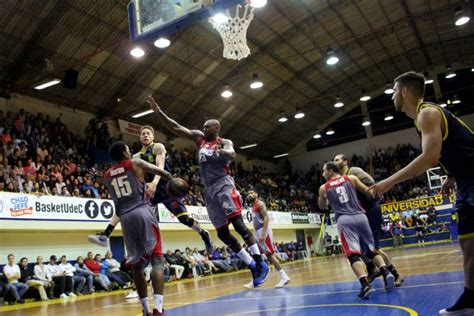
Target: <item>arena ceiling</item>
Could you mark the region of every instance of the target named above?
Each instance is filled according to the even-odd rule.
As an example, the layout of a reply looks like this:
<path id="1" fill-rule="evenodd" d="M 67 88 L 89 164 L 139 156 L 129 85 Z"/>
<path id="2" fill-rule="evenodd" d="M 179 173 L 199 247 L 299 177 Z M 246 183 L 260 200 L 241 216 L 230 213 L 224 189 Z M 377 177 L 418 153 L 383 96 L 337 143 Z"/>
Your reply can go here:
<path id="1" fill-rule="evenodd" d="M 353 121 L 361 115 L 366 115 L 373 121 L 372 110 L 378 107 L 372 103 L 366 113 L 359 100 L 361 90 L 365 88 L 373 97 L 383 95 L 384 86 L 400 73 L 410 70 L 427 71 L 434 77 L 444 72 L 445 65 L 462 68 L 473 62 L 474 36 L 472 22 L 460 27 L 454 26 L 454 11 L 459 6 L 472 13 L 472 4 L 466 1 L 442 0 L 329 0 L 271 0 L 263 9 L 258 9 L 248 31 L 248 41 L 252 54 L 242 61 L 232 61 L 222 58 L 222 39 L 206 20 L 172 36 L 172 46 L 164 50 L 156 49 L 152 44 L 145 46 L 146 55 L 138 61 L 128 54 L 132 46 L 128 39 L 127 1 L 54 0 L 1 0 L 0 5 L 0 84 L 2 94 L 20 93 L 98 114 L 105 117 L 133 120 L 130 116 L 145 109 L 146 95 L 153 94 L 165 110 L 180 123 L 191 128 L 200 128 L 206 118 L 218 118 L 222 121 L 223 136 L 232 139 L 237 147 L 257 142 L 257 147 L 239 151 L 251 157 L 271 160 L 274 155 L 287 152 L 297 144 L 304 144 L 311 139 L 316 129 L 323 130 L 348 115 Z M 61 77 L 69 67 L 79 72 L 77 89 L 65 89 L 61 84 L 39 91 L 32 89 L 36 83 L 48 76 Z M 248 87 L 253 73 L 258 73 L 264 84 L 263 89 L 253 90 Z M 338 64 L 329 67 L 325 61 L 329 47 L 341 58 Z M 228 101 L 219 96 L 225 82 L 230 85 L 234 94 Z M 159 128 L 152 114 L 134 121 L 142 124 L 147 123 Z M 341 96 L 345 106 L 338 109 L 333 106 L 336 95 Z M 281 110 L 290 118 L 287 123 L 279 123 L 278 119 Z M 297 120 L 292 117 L 299 108 L 306 114 L 303 119 Z M 350 125 L 339 122 L 340 129 L 351 135 Z M 380 105 L 386 107 L 390 100 L 384 100 Z M 384 127 L 389 127 L 392 122 L 384 122 Z"/>

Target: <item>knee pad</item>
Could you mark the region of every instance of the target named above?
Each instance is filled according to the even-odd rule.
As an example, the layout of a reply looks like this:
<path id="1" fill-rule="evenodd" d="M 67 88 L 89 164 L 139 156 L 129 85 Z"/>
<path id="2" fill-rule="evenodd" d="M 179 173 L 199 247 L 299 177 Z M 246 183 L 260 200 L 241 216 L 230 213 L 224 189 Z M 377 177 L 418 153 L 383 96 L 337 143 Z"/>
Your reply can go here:
<path id="1" fill-rule="evenodd" d="M 361 256 L 358 254 L 352 254 L 348 257 L 348 261 L 349 260 L 351 265 L 352 265 L 357 262 L 360 261 L 361 261 Z"/>
<path id="2" fill-rule="evenodd" d="M 158 257 L 154 256 L 153 258 L 152 256 L 151 263 L 152 269 L 155 269 L 164 270 L 165 265 L 164 262 L 164 258 L 162 257 Z"/>
<path id="3" fill-rule="evenodd" d="M 229 229 L 228 226 L 226 226 L 219 229 L 218 228 L 217 234 L 220 240 L 230 247 L 235 251 L 236 244 L 237 245 L 239 245 L 238 240 L 231 234 Z"/>
<path id="4" fill-rule="evenodd" d="M 244 240 L 246 240 L 251 237 L 252 237 L 252 235 L 248 228 L 244 224 L 242 216 L 237 216 L 233 218 L 232 217 L 231 222 L 235 230 L 241 235 Z"/>
<path id="5" fill-rule="evenodd" d="M 189 227 L 192 227 L 194 224 L 194 219 L 188 216 L 186 213 L 182 213 L 177 216 L 178 220 L 183 224 Z"/>
<path id="6" fill-rule="evenodd" d="M 365 256 L 370 259 L 372 260 L 374 257 L 378 255 L 378 253 L 375 249 L 374 251 L 368 251 Z"/>

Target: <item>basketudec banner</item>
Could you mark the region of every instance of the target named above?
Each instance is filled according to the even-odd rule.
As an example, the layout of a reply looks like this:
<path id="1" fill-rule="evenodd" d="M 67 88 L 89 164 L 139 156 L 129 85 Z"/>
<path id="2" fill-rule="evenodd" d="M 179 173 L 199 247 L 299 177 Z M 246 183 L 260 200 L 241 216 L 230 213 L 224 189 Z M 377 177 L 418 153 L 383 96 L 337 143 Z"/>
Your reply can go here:
<path id="1" fill-rule="evenodd" d="M 115 211 L 115 207 L 113 201 L 107 200 L 80 198 L 58 196 L 22 194 L 23 193 L 14 193 L 0 192 L 0 220 L 34 220 L 57 221 L 99 221 L 108 222 L 112 217 Z"/>

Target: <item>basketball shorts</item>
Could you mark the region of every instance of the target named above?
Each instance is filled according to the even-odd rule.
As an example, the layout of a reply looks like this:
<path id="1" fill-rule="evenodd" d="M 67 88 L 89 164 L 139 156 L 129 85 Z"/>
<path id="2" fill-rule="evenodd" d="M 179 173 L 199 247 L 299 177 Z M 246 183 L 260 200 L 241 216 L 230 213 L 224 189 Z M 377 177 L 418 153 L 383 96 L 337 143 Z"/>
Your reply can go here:
<path id="1" fill-rule="evenodd" d="M 366 214 L 369 222 L 369 225 L 373 235 L 374 243 L 376 249 L 379 249 L 380 237 L 382 233 L 382 226 L 383 220 L 381 211 L 379 203 L 377 201 L 377 203 L 373 205 L 369 208 L 368 209 Z"/>
<path id="2" fill-rule="evenodd" d="M 157 220 L 151 206 L 145 205 L 123 214 L 120 217 L 124 241 L 127 253 L 127 258 L 126 262 L 127 266 L 132 267 L 138 264 L 145 262 L 153 257 L 160 257 L 163 255 L 162 250 L 162 245 L 161 236 Z"/>
<path id="3" fill-rule="evenodd" d="M 225 177 L 216 181 L 212 184 L 205 187 L 204 197 L 209 217 L 214 227 L 218 228 L 229 224 L 229 219 L 241 215 L 242 209 L 242 199 L 240 194 L 236 188 L 233 179 L 230 177 Z"/>
<path id="4" fill-rule="evenodd" d="M 456 179 L 456 185 L 457 189 L 456 194 L 455 209 L 457 212 L 459 217 L 458 224 L 459 239 L 471 238 L 474 237 L 474 179 Z"/>
<path id="5" fill-rule="evenodd" d="M 156 206 L 157 204 L 162 203 L 174 216 L 178 217 L 184 214 L 187 214 L 187 210 L 184 204 L 181 199 L 174 199 L 170 198 L 166 191 L 166 187 L 167 181 L 160 181 L 157 187 L 154 195 L 151 201 L 152 206 Z"/>
<path id="6" fill-rule="evenodd" d="M 268 227 L 265 239 L 261 242 L 260 241 L 260 237 L 263 233 L 263 228 L 259 228 L 261 229 L 256 230 L 256 236 L 258 244 L 259 247 L 261 252 L 265 254 L 267 257 L 275 253 L 275 250 L 273 244 L 273 235 L 272 230 Z"/>
<path id="7" fill-rule="evenodd" d="M 344 252 L 347 257 L 353 254 L 363 254 L 374 251 L 375 247 L 372 233 L 366 214 L 359 214 L 357 215 L 342 215 L 337 218 L 337 226 Z"/>

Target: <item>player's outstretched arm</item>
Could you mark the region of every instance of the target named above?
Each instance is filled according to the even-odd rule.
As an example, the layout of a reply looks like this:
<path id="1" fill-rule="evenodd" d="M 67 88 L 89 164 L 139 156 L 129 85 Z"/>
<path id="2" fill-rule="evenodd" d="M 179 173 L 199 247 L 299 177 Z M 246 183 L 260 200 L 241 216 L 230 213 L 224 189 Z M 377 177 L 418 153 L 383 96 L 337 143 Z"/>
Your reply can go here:
<path id="1" fill-rule="evenodd" d="M 320 209 L 327 209 L 328 205 L 327 197 L 327 193 L 324 185 L 322 185 L 319 190 L 318 205 Z"/>
<path id="2" fill-rule="evenodd" d="M 422 153 L 409 164 L 388 178 L 372 186 L 377 196 L 380 196 L 391 189 L 394 185 L 417 176 L 438 163 L 440 156 L 442 144 L 441 117 L 440 111 L 434 108 L 428 107 L 419 112 L 417 120 L 418 127 L 422 135 Z"/>
<path id="3" fill-rule="evenodd" d="M 161 176 L 162 178 L 166 180 L 171 180 L 172 178 L 172 174 L 167 171 L 160 168 L 141 159 L 137 158 L 133 158 L 132 161 L 134 169 L 135 168 L 139 168 L 148 173 L 150 173 Z"/>
<path id="4" fill-rule="evenodd" d="M 177 136 L 193 140 L 196 141 L 200 138 L 205 136 L 201 131 L 197 130 L 191 130 L 179 124 L 174 120 L 172 119 L 162 111 L 160 107 L 156 101 L 151 95 L 147 99 L 147 103 L 149 104 L 151 109 L 157 114 L 163 124 Z"/>

